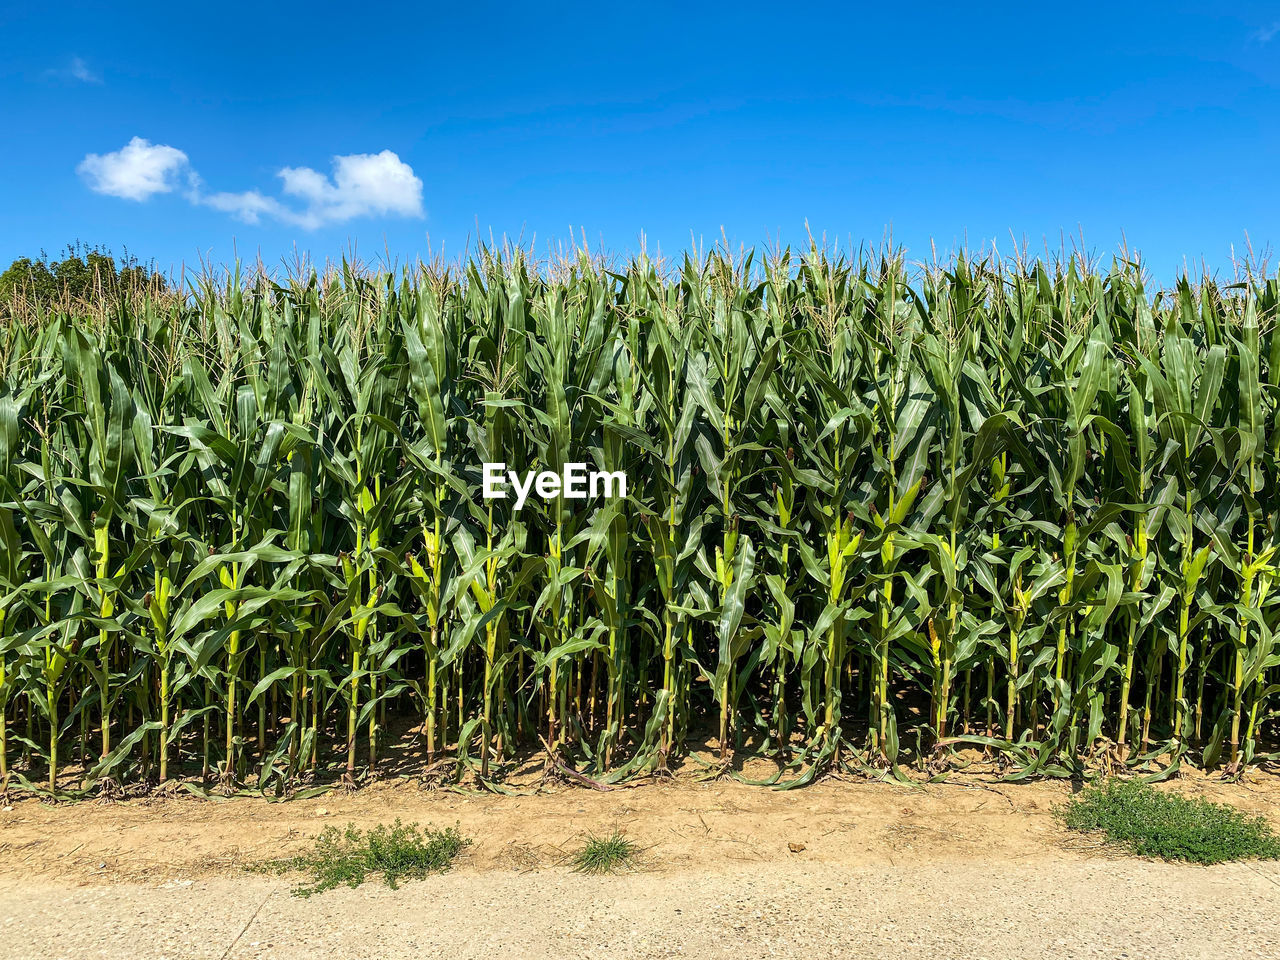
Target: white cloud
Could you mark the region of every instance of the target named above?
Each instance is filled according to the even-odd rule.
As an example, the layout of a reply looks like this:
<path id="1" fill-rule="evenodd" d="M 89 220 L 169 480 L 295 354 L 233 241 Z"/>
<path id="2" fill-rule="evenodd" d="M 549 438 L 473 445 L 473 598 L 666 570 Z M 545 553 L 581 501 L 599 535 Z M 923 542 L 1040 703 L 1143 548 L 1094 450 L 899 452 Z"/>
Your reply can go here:
<path id="1" fill-rule="evenodd" d="M 94 71 L 84 59 L 78 56 L 73 56 L 65 66 L 48 69 L 43 73 L 46 77 L 64 80 L 72 80 L 84 83 L 99 84 L 103 83 L 101 75 Z"/>
<path id="2" fill-rule="evenodd" d="M 389 149 L 379 153 L 334 156 L 332 178 L 307 167 L 285 167 L 278 172 L 284 196 L 301 201 L 301 206 L 292 205 L 256 190 L 204 193 L 202 180 L 189 166 L 186 154 L 172 147 L 156 146 L 136 137 L 125 148 L 110 155 L 88 155 L 78 168 L 93 190 L 135 200 L 172 190 L 179 175 L 185 171 L 189 185 L 187 200 L 230 214 L 248 223 L 258 223 L 264 217 L 309 230 L 366 216 L 423 217 L 423 184 L 410 167 Z"/>
<path id="3" fill-rule="evenodd" d="M 233 215 L 240 219 L 250 223 L 259 223 L 260 217 L 264 215 L 289 222 L 294 213 L 284 207 L 276 199 L 265 196 L 256 190 L 239 193 L 222 192 L 199 196 L 198 202 Z"/>
<path id="4" fill-rule="evenodd" d="M 77 171 L 93 191 L 111 196 L 140 201 L 145 200 L 155 194 L 171 192 L 177 185 L 180 174 L 189 169 L 187 154 L 171 146 L 153 144 L 145 139 L 135 136 L 126 146 L 115 152 L 104 154 L 88 154 L 78 166 Z"/>
<path id="5" fill-rule="evenodd" d="M 389 149 L 376 154 L 357 154 L 333 157 L 333 179 L 308 167 L 285 167 L 278 172 L 283 192 L 304 202 L 302 210 L 295 209 L 255 190 L 238 193 L 219 193 L 203 198 L 202 202 L 252 223 L 264 216 L 309 229 L 371 215 L 424 217 L 422 201 L 423 184 L 410 167 Z"/>
<path id="6" fill-rule="evenodd" d="M 307 216 L 325 222 L 341 222 L 360 216 L 374 214 L 422 217 L 422 181 L 414 175 L 413 170 L 389 149 L 376 154 L 358 154 L 333 157 L 333 182 L 310 168 L 285 168 L 280 171 L 284 192 L 307 201 Z"/>
<path id="7" fill-rule="evenodd" d="M 79 81 L 89 83 L 102 83 L 101 77 L 91 70 L 87 63 L 80 57 L 77 56 L 72 58 L 69 70 L 70 76 Z"/>
<path id="8" fill-rule="evenodd" d="M 1261 44 L 1265 44 L 1269 42 L 1280 33 L 1280 21 L 1275 21 L 1269 25 L 1258 29 L 1254 34 L 1254 38 Z"/>

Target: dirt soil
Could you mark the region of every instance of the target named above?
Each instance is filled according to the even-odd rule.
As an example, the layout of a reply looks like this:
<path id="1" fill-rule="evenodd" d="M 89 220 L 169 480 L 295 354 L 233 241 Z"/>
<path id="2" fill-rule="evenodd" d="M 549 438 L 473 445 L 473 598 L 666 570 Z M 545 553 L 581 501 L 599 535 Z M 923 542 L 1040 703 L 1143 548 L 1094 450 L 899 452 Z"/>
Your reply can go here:
<path id="1" fill-rule="evenodd" d="M 1018 958 L 1022 957 L 1280 957 L 1280 863 L 1251 863 L 1202 868 L 1120 857 L 1088 838 L 1068 836 L 1051 813 L 1071 790 L 1065 783 L 1006 785 L 961 778 L 927 786 L 832 780 L 787 793 L 725 781 L 676 780 L 605 792 L 564 785 L 521 796 L 462 795 L 399 781 L 297 801 L 166 799 L 50 804 L 33 799 L 0 807 L 0 958 L 333 958 L 735 957 Z M 248 866 L 299 852 L 327 824 L 368 826 L 397 819 L 441 826 L 456 824 L 474 841 L 452 872 L 390 890 L 377 881 L 304 899 L 290 896 L 293 880 L 247 871 Z M 574 873 L 567 860 L 585 834 L 617 827 L 645 848 L 637 870 L 596 878 Z M 1193 776 L 1165 788 L 1225 801 L 1280 823 L 1280 781 L 1263 776 L 1235 786 Z"/>

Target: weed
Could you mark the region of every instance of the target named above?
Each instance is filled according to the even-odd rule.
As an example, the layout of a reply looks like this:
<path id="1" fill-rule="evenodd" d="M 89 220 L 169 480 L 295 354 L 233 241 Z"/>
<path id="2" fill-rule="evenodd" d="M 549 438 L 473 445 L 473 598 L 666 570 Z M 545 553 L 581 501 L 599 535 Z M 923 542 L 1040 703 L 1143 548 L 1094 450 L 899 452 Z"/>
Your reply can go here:
<path id="1" fill-rule="evenodd" d="M 635 859 L 639 852 L 639 845 L 616 830 L 606 836 L 600 836 L 589 834 L 583 847 L 572 857 L 576 871 L 596 874 L 613 872 L 634 866 Z"/>
<path id="2" fill-rule="evenodd" d="M 1122 845 L 1141 856 L 1204 864 L 1244 859 L 1272 859 L 1280 857 L 1280 841 L 1264 818 L 1252 817 L 1232 807 L 1200 799 L 1158 792 L 1144 781 L 1111 779 L 1084 790 L 1057 811 L 1068 829 L 1079 831 L 1100 831 L 1110 843 Z"/>
<path id="3" fill-rule="evenodd" d="M 381 825 L 363 831 L 350 824 L 342 830 L 334 826 L 327 827 L 316 839 L 314 848 L 299 856 L 271 864 L 268 868 L 278 872 L 303 872 L 310 875 L 309 881 L 295 888 L 295 895 L 306 897 L 342 885 L 356 887 L 373 874 L 381 874 L 389 888 L 397 889 L 400 879 L 423 877 L 430 873 L 447 871 L 458 854 L 472 841 L 463 837 L 455 826 L 441 830 L 420 828 L 416 823 L 405 825 L 398 818 L 391 826 Z"/>

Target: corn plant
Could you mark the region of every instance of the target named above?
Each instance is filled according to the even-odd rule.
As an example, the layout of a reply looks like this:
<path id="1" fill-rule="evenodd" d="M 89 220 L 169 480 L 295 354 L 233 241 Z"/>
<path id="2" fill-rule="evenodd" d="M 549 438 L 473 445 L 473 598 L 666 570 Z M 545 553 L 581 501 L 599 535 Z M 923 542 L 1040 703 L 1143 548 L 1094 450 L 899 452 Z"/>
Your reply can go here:
<path id="1" fill-rule="evenodd" d="M 988 762 L 1009 778 L 1076 775 L 1093 763 L 1170 776 L 1186 763 L 1239 772 L 1274 758 L 1279 701 L 1280 401 L 1280 280 L 1254 269 L 1231 283 L 1185 277 L 1158 288 L 1135 260 L 956 258 L 916 269 L 894 249 L 846 254 L 810 249 L 614 261 L 580 252 L 539 264 L 521 249 L 481 249 L 470 261 L 373 272 L 351 262 L 280 278 L 235 268 L 190 287 L 0 314 L 0 775 L 9 787 L 77 794 L 145 781 L 284 795 L 308 783 L 375 777 L 419 746 L 430 779 L 471 777 L 494 789 L 522 760 L 542 756 L 548 774 L 611 781 L 668 772 L 695 756 L 711 775 L 796 787 L 832 770 L 941 773 L 961 763 Z M 520 473 L 582 464 L 628 477 L 625 497 L 485 499 L 482 466 L 501 461 Z"/>

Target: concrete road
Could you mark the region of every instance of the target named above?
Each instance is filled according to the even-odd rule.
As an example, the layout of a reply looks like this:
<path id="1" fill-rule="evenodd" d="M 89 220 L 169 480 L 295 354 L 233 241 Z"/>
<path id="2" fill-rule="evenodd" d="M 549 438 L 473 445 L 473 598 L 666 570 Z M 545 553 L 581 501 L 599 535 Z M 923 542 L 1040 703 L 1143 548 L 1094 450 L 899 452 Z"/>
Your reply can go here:
<path id="1" fill-rule="evenodd" d="M 973 861 L 848 867 L 816 863 L 757 864 L 710 871 L 644 871 L 592 878 L 557 867 L 526 872 L 465 870 L 389 889 L 377 882 L 303 899 L 291 896 L 288 880 L 251 875 L 84 885 L 41 879 L 26 884 L 10 873 L 0 884 L 0 957 L 27 960 L 238 960 L 242 958 L 388 960 L 403 958 L 733 958 L 1040 958 L 1159 958 L 1165 960 L 1280 956 L 1280 866 L 1273 863 L 1200 868 L 1132 860 L 1083 859 L 1046 854 L 1021 863 Z"/>

